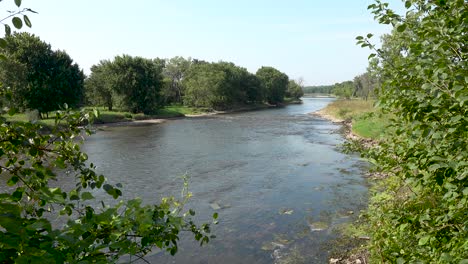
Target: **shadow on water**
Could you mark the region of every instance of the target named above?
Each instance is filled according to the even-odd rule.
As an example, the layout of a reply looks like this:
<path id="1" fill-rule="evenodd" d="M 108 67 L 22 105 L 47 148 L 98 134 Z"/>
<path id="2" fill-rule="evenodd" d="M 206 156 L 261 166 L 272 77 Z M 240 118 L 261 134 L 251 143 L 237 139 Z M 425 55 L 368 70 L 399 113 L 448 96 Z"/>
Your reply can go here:
<path id="1" fill-rule="evenodd" d="M 334 226 L 350 220 L 347 212 L 359 210 L 365 203 L 367 190 L 360 171 L 364 165 L 358 158 L 340 153 L 337 146 L 344 141 L 337 132 L 339 126 L 306 114 L 322 108 L 334 99 L 326 98 L 305 98 L 303 105 L 292 105 L 284 108 L 200 118 L 175 120 L 153 126 L 135 127 L 113 127 L 99 132 L 88 139 L 83 148 L 88 154 L 90 159 L 111 182 L 124 184 L 124 198 L 140 197 L 149 202 L 157 202 L 163 196 L 178 195 L 182 187 L 182 175 L 186 173 L 190 176 L 190 189 L 194 196 L 186 208 L 194 208 L 200 221 L 209 221 L 214 209 L 220 213 L 220 223 L 212 229 L 218 237 L 202 249 L 187 236 L 182 239 L 179 252 L 174 258 L 163 252 L 156 252 L 146 259 L 153 263 L 327 263 L 328 249 L 323 246 L 337 235 L 332 231 Z"/>

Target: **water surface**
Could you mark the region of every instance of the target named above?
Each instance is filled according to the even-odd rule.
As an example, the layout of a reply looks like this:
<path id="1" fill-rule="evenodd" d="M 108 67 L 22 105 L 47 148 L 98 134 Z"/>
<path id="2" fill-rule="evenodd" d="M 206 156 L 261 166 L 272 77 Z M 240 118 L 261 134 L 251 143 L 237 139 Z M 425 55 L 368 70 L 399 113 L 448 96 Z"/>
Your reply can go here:
<path id="1" fill-rule="evenodd" d="M 338 131 L 339 126 L 306 114 L 322 108 L 334 99 L 327 98 L 304 98 L 304 103 L 283 108 L 215 116 L 174 120 L 155 125 L 105 128 L 86 140 L 83 149 L 101 173 L 105 174 L 110 182 L 123 184 L 124 198 L 140 197 L 149 202 L 157 202 L 162 196 L 179 195 L 183 185 L 182 175 L 187 174 L 190 178 L 190 187 L 193 197 L 187 207 L 195 210 L 200 221 L 209 221 L 214 211 L 213 206 L 218 204 L 219 224 L 212 229 L 217 238 L 201 248 L 190 239 L 183 238 L 180 244 L 180 250 L 174 258 L 163 252 L 156 252 L 146 259 L 153 263 L 327 263 L 329 248 L 326 243 L 335 236 L 333 229 L 347 220 L 351 210 L 355 212 L 365 203 L 366 187 L 361 175 L 364 164 L 356 157 L 340 153 L 338 146 L 344 141 Z"/>

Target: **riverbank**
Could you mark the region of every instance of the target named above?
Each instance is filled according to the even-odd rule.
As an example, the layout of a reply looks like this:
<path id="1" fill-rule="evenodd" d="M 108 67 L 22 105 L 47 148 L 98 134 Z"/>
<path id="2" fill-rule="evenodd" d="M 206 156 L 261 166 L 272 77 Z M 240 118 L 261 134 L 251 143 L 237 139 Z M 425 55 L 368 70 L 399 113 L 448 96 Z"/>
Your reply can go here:
<path id="1" fill-rule="evenodd" d="M 185 107 L 186 106 L 173 106 L 160 110 L 160 113 L 154 115 L 132 114 L 127 112 L 107 111 L 106 110 L 102 111 L 94 124 L 101 127 L 112 126 L 127 126 L 138 125 L 159 124 L 171 120 L 185 118 L 194 118 L 243 112 L 265 110 L 263 109 L 280 108 L 292 104 L 301 104 L 302 100 L 288 100 L 281 104 L 274 105 L 266 104 L 258 104 L 238 106 L 228 110 L 221 111 L 209 109 Z"/>
<path id="2" fill-rule="evenodd" d="M 314 116 L 329 120 L 335 123 L 339 123 L 343 125 L 345 138 L 357 144 L 360 148 L 367 149 L 377 145 L 379 141 L 385 134 L 386 119 L 373 106 L 373 101 L 357 100 L 338 100 L 329 104 L 324 108 L 310 114 Z M 369 253 L 366 247 L 367 242 L 370 238 L 361 227 L 367 224 L 358 218 L 357 221 L 346 226 L 340 231 L 341 237 L 332 245 L 333 249 L 329 263 L 338 264 L 357 264 L 368 263 Z M 367 172 L 364 177 L 375 179 L 384 178 L 384 176 L 376 173 Z"/>
<path id="3" fill-rule="evenodd" d="M 350 99 L 352 100 L 336 100 L 320 110 L 309 114 L 329 120 L 336 123 L 342 123 L 349 130 L 346 134 L 346 138 L 364 140 L 368 141 L 373 140 L 378 140 L 385 135 L 387 128 L 388 120 L 391 116 L 382 114 L 379 110 L 374 107 L 374 101 L 370 100 Z"/>

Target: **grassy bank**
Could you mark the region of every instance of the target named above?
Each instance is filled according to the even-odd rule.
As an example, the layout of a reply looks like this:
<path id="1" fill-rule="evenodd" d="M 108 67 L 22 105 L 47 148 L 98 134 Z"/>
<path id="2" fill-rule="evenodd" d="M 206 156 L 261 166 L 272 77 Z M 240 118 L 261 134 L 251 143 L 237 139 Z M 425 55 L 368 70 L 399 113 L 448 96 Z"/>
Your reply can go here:
<path id="1" fill-rule="evenodd" d="M 240 105 L 225 111 L 216 111 L 206 108 L 202 108 L 190 107 L 182 105 L 171 105 L 157 110 L 154 114 L 148 115 L 141 113 L 133 113 L 116 109 L 111 111 L 104 107 L 85 107 L 90 110 L 95 109 L 99 110 L 99 115 L 95 120 L 95 124 L 104 124 L 155 119 L 164 119 L 191 116 L 196 116 L 214 113 L 225 113 L 245 111 L 250 111 L 264 109 L 272 107 L 271 105 L 265 104 L 254 104 L 252 105 Z M 47 127 L 52 127 L 55 121 L 53 113 L 50 113 L 49 118 L 39 119 L 31 113 L 19 113 L 12 116 L 4 115 L 8 122 L 27 122 L 35 120 Z M 285 104 L 290 104 L 303 103 L 300 100 L 289 100 Z"/>
<path id="2" fill-rule="evenodd" d="M 364 138 L 373 139 L 381 138 L 386 132 L 386 126 L 388 123 L 389 116 L 381 113 L 378 109 L 374 107 L 374 101 L 370 100 L 353 99 L 349 100 L 338 100 L 331 103 L 319 112 L 322 115 L 336 121 L 352 121 L 352 132 L 357 135 Z"/>

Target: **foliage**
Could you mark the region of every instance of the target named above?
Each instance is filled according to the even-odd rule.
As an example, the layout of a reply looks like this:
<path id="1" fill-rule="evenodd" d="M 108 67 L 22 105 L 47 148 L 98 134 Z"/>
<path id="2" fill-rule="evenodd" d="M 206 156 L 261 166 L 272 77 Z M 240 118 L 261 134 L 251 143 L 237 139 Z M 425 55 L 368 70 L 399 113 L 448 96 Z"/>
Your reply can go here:
<path id="1" fill-rule="evenodd" d="M 376 90 L 378 90 L 379 81 L 378 79 L 374 77 L 372 73 L 368 71 L 368 72 L 362 74 L 355 77 L 353 81 L 354 85 L 353 97 L 357 97 L 366 99 L 367 101 L 370 96 L 373 97 Z"/>
<path id="2" fill-rule="evenodd" d="M 83 87 L 84 75 L 77 64 L 63 51 L 53 51 L 50 45 L 42 41 L 36 36 L 26 33 L 15 33 L 4 38 L 4 50 L 9 59 L 1 61 L 0 66 L 0 78 L 2 82 L 6 87 L 10 87 L 13 95 L 15 105 L 23 109 L 37 109 L 41 114 L 56 110 L 64 104 L 74 107 L 82 103 L 83 95 Z"/>
<path id="3" fill-rule="evenodd" d="M 221 70 L 216 68 L 213 64 L 207 63 L 197 64 L 192 66 L 188 75 L 184 82 L 186 89 L 184 100 L 184 104 L 195 107 L 221 108 L 229 103 L 226 95 L 225 82 L 225 73 Z"/>
<path id="4" fill-rule="evenodd" d="M 354 85 L 352 81 L 347 81 L 340 83 L 336 83 L 333 88 L 333 94 L 334 94 L 339 97 L 347 99 L 350 99 L 353 94 L 354 89 Z"/>
<path id="5" fill-rule="evenodd" d="M 182 98 L 184 94 L 184 88 L 182 82 L 189 70 L 191 66 L 192 62 L 191 58 L 186 59 L 180 56 L 176 56 L 168 60 L 165 65 L 163 73 L 169 79 L 169 83 L 163 91 L 163 96 L 166 103 L 182 103 Z"/>
<path id="6" fill-rule="evenodd" d="M 309 86 L 303 87 L 303 89 L 304 93 L 308 94 L 313 93 L 328 94 L 332 94 L 332 91 L 334 86 L 332 85 L 322 85 L 318 86 Z"/>
<path id="7" fill-rule="evenodd" d="M 113 185 L 107 183 L 105 177 L 96 173 L 94 165 L 88 163 L 86 154 L 80 151 L 79 140 L 83 133 L 81 126 L 90 122 L 95 114 L 87 111 L 73 112 L 65 104 L 64 109 L 55 113 L 55 126 L 47 133 L 40 124 L 32 122 L 7 122 L 3 116 L 7 111 L 10 116 L 16 112 L 14 108 L 3 107 L 0 114 L 0 174 L 6 181 L 0 190 L 0 263 L 113 263 L 125 256 L 130 256 L 130 262 L 140 260 L 155 247 L 168 251 L 172 254 L 177 253 L 180 231 L 188 231 L 193 233 L 196 240 L 203 244 L 209 241 L 210 226 L 206 224 L 197 227 L 191 219 L 195 213 L 191 210 L 183 214 L 182 206 L 190 196 L 185 186 L 181 201 L 171 198 L 164 198 L 159 205 L 144 205 L 140 199 L 119 202 L 114 206 L 106 205 L 107 201 L 95 201 L 94 194 L 100 190 L 117 200 L 122 194 L 119 184 Z M 53 186 L 55 181 L 66 177 L 74 178 L 75 184 L 65 188 Z M 7 89 L 1 88 L 2 103 L 14 98 Z M 19 29 L 18 15 L 25 11 L 21 11 L 14 16 L 13 24 Z M 66 224 L 63 226 L 55 220 L 59 214 Z M 15 0 L 16 5 L 20 6 L 21 0 Z M 30 24 L 29 19 L 24 18 L 25 24 Z M 3 38 L 0 43 L 5 44 Z"/>
<path id="8" fill-rule="evenodd" d="M 86 92 L 88 95 L 88 102 L 94 104 L 107 106 L 109 110 L 116 106 L 133 113 L 141 113 L 150 114 L 154 113 L 163 105 L 160 94 L 161 89 L 164 85 L 162 71 L 164 65 L 163 61 L 156 59 L 153 60 L 140 57 L 135 57 L 126 55 L 116 56 L 113 61 L 101 61 L 98 65 L 94 65 L 91 69 L 92 73 L 86 81 Z"/>
<path id="9" fill-rule="evenodd" d="M 120 97 L 113 88 L 113 80 L 114 76 L 111 71 L 111 67 L 112 62 L 107 60 L 102 60 L 99 64 L 91 66 L 91 73 L 89 77 L 85 80 L 86 102 L 87 105 L 98 106 L 106 106 L 110 112 L 113 110 L 114 106 L 119 106 L 121 101 Z"/>
<path id="10" fill-rule="evenodd" d="M 288 84 L 288 86 L 285 95 L 290 98 L 298 99 L 304 95 L 304 93 L 301 86 L 295 81 L 294 80 L 290 80 Z"/>
<path id="11" fill-rule="evenodd" d="M 265 92 L 265 98 L 269 104 L 275 104 L 283 102 L 285 94 L 287 90 L 289 82 L 289 79 L 287 75 L 283 73 L 272 67 L 268 67 L 262 66 L 256 73 L 256 75 L 260 81 L 261 86 Z"/>
<path id="12" fill-rule="evenodd" d="M 256 76 L 250 73 L 246 69 L 227 62 L 219 62 L 217 63 L 195 63 L 191 67 L 186 77 L 183 82 L 185 89 L 185 95 L 183 99 L 184 103 L 189 106 L 210 108 L 218 110 L 230 109 L 236 105 L 248 104 L 263 101 L 263 91 L 259 81 Z"/>
<path id="13" fill-rule="evenodd" d="M 395 113 L 395 118 L 392 122 L 396 133 L 391 135 L 377 148 L 365 155 L 376 164 L 376 168 L 392 176 L 383 183 L 385 189 L 373 197 L 368 214 L 373 235 L 371 246 L 374 261 L 394 263 L 466 263 L 468 259 L 468 143 L 468 76 L 468 33 L 468 2 L 461 0 L 447 1 L 405 0 L 406 15 L 400 16 L 390 9 L 387 4 L 379 1 L 369 6 L 378 21 L 393 26 L 392 34 L 383 38 L 383 46 L 378 48 L 370 42 L 371 34 L 366 37 L 357 37 L 359 45 L 372 48 L 376 53 L 371 55 L 379 60 L 379 73 L 382 80 L 382 86 L 379 92 L 379 104 L 383 110 Z"/>

